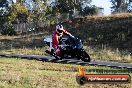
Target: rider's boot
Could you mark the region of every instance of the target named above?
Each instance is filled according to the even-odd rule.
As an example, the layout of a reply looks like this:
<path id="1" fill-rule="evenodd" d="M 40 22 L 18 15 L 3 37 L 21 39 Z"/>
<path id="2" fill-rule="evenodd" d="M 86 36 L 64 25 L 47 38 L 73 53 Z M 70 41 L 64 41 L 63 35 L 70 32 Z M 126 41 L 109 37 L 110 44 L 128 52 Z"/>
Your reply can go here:
<path id="1" fill-rule="evenodd" d="M 51 54 L 51 51 L 50 50 L 46 50 L 45 51 L 47 54 Z"/>

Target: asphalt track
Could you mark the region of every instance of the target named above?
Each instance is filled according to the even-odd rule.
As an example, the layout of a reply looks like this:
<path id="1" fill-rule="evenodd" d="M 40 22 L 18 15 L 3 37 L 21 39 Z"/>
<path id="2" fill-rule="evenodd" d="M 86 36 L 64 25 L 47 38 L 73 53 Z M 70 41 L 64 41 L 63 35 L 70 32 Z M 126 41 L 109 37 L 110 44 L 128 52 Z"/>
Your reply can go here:
<path id="1" fill-rule="evenodd" d="M 80 60 L 71 59 L 67 59 L 57 60 L 53 57 L 47 56 L 31 55 L 27 55 L 17 54 L 0 54 L 0 57 L 6 57 L 13 58 L 11 57 L 25 59 L 32 60 L 45 61 L 58 63 L 71 64 L 86 65 L 93 65 L 104 66 L 111 67 L 126 68 L 132 70 L 132 64 L 128 63 L 123 63 L 115 62 L 107 61 L 93 60 L 90 62 L 84 62 Z"/>

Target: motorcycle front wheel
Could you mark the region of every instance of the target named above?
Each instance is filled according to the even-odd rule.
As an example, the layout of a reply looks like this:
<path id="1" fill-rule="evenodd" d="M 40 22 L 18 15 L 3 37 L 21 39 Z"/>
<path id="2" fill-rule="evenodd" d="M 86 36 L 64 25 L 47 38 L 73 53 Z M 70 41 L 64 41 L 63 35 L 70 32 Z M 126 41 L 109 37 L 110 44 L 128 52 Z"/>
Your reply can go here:
<path id="1" fill-rule="evenodd" d="M 91 60 L 90 56 L 88 55 L 86 51 L 83 50 L 83 52 L 82 50 L 78 58 L 85 62 L 90 62 Z"/>

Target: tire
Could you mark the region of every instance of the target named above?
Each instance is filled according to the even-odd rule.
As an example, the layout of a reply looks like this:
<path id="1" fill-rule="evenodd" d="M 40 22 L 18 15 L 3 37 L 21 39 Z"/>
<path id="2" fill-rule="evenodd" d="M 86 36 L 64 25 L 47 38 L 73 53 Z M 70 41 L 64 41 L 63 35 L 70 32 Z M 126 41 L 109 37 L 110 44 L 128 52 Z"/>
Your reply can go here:
<path id="1" fill-rule="evenodd" d="M 83 76 L 76 76 L 76 80 L 79 85 L 84 85 L 86 82 L 87 81 L 85 77 Z"/>
<path id="2" fill-rule="evenodd" d="M 90 56 L 86 53 L 87 52 L 83 50 L 80 54 L 80 59 L 85 62 L 90 62 L 91 60 Z"/>

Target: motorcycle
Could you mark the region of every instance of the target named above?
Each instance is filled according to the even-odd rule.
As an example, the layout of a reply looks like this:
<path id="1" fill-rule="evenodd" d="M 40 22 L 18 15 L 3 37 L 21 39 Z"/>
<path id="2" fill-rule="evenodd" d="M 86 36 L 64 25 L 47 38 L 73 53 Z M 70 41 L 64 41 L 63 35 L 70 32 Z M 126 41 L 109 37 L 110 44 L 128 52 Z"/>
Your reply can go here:
<path id="1" fill-rule="evenodd" d="M 79 39 L 74 37 L 69 36 L 68 38 L 61 38 L 63 39 L 59 42 L 61 42 L 61 46 L 63 47 L 61 50 L 61 56 L 58 56 L 56 55 L 54 50 L 52 46 L 52 40 L 53 39 L 49 38 L 44 39 L 44 42 L 49 45 L 50 49 L 51 50 L 46 50 L 45 52 L 51 55 L 52 56 L 53 56 L 57 59 L 64 59 L 65 57 L 65 59 L 69 58 L 67 59 L 71 58 L 69 59 L 75 58 L 79 60 L 81 59 L 82 61 L 86 62 L 90 62 L 91 59 L 90 58 L 89 54 L 83 49 L 83 45 L 82 40 Z"/>

